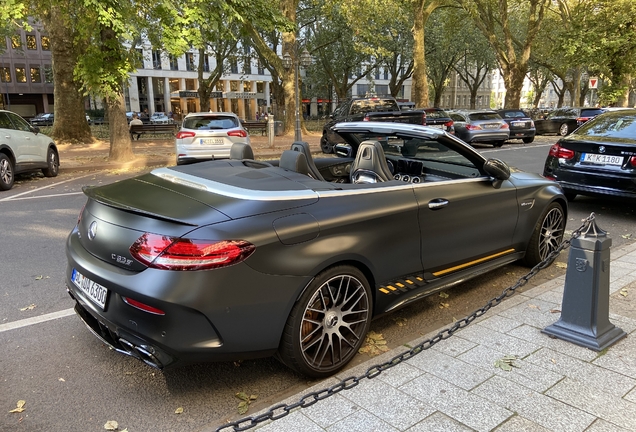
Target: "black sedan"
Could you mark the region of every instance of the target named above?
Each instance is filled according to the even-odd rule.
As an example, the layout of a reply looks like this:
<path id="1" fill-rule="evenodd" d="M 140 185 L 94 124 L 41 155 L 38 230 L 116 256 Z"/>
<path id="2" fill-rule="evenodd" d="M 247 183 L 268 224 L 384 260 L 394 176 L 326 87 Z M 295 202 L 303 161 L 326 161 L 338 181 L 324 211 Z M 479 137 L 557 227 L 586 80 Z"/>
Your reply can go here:
<path id="1" fill-rule="evenodd" d="M 566 136 L 571 133 L 577 128 L 589 120 L 605 111 L 601 108 L 578 108 L 575 107 L 571 108 L 560 108 L 551 112 L 543 119 L 535 120 L 536 135 L 557 134 L 562 136 Z"/>
<path id="2" fill-rule="evenodd" d="M 543 261 L 562 241 L 568 203 L 558 184 L 535 174 L 512 171 L 500 160 L 486 159 L 467 144 L 444 131 L 424 126 L 371 122 L 337 124 L 334 129 L 347 143 L 336 146 L 339 157 L 312 158 L 307 143 L 295 143 L 274 162 L 254 161 L 249 145 L 234 144 L 230 159 L 158 169 L 138 177 L 103 186 L 85 188 L 87 202 L 67 240 L 67 287 L 80 317 L 97 337 L 118 351 L 160 368 L 191 362 L 234 359 L 275 355 L 290 368 L 312 377 L 327 377 L 344 367 L 359 350 L 372 319 L 489 270 L 520 260 L 531 266 Z"/>
<path id="3" fill-rule="evenodd" d="M 533 143 L 536 134 L 536 130 L 534 122 L 527 113 L 520 109 L 502 109 L 497 111 L 497 112 L 509 126 L 510 130 L 510 139 L 520 139 L 525 143 Z"/>
<path id="4" fill-rule="evenodd" d="M 560 140 L 551 147 L 545 163 L 544 176 L 557 181 L 563 188 L 569 200 L 573 200 L 577 194 L 587 195 L 608 196 L 623 198 L 636 198 L 636 109 L 606 112 L 585 124 L 574 133 Z"/>

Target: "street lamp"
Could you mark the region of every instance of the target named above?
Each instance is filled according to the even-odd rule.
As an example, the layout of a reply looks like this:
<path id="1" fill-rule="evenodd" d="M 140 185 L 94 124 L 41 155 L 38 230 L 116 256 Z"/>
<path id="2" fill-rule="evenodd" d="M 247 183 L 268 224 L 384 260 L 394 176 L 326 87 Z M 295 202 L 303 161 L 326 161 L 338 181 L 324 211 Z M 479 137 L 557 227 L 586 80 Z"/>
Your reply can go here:
<path id="1" fill-rule="evenodd" d="M 295 141 L 302 141 L 300 115 L 300 101 L 299 80 L 300 66 L 307 67 L 312 63 L 312 56 L 305 47 L 299 58 L 298 53 L 298 42 L 296 42 L 294 46 L 295 55 L 293 60 L 289 53 L 285 53 L 282 59 L 283 67 L 288 70 L 294 65 L 295 71 L 295 98 L 296 102 L 295 119 Z"/>

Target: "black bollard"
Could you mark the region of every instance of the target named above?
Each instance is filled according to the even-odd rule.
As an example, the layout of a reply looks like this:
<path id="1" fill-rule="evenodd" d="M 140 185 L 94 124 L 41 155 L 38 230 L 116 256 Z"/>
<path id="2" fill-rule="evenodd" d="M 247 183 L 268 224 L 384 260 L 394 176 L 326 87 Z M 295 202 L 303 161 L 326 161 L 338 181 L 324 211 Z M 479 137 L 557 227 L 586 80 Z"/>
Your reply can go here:
<path id="1" fill-rule="evenodd" d="M 609 286 L 611 238 L 597 226 L 593 218 L 584 233 L 579 237 L 572 240 L 569 254 L 560 319 L 555 323 L 542 330 L 543 333 L 553 336 L 596 351 L 601 351 L 626 336 L 625 332 L 612 324 L 609 320 Z"/>

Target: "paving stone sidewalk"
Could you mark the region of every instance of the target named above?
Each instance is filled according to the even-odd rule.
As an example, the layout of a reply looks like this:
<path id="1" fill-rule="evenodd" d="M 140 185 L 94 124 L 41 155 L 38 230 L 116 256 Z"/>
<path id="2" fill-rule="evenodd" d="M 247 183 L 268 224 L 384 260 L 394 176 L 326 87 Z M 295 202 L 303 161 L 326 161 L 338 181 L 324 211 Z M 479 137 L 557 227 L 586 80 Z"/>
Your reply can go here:
<path id="1" fill-rule="evenodd" d="M 354 432 L 493 431 L 504 432 L 529 431 L 602 432 L 636 431 L 636 311 L 636 243 L 610 251 L 610 321 L 629 335 L 600 353 L 542 334 L 542 329 L 558 320 L 565 280 L 563 276 L 508 299 L 450 338 L 371 379 L 364 379 L 354 388 L 342 391 L 307 408 L 298 408 L 282 419 L 261 424 L 252 429 L 261 432 L 304 431 Z M 344 372 L 282 402 L 288 404 L 297 403 L 304 394 L 323 390 L 350 376 L 361 376 L 372 366 L 389 360 L 408 348 L 396 348 L 390 352 Z M 509 355 L 517 357 L 510 372 L 494 366 L 495 362 Z M 408 344 L 413 347 L 437 332 Z M 210 432 L 222 425 L 214 425 Z"/>

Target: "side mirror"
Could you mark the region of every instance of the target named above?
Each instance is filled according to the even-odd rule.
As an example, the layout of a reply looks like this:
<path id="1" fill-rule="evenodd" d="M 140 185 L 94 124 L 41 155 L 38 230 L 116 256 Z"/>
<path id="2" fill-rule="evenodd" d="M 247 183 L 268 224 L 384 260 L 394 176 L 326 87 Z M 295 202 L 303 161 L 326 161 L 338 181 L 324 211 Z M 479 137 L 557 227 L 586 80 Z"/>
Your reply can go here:
<path id="1" fill-rule="evenodd" d="M 32 129 L 35 134 L 39 134 L 40 132 L 40 128 L 37 126 L 32 126 Z"/>
<path id="2" fill-rule="evenodd" d="M 510 169 L 506 163 L 498 159 L 491 158 L 486 161 L 483 167 L 484 171 L 489 175 L 495 178 L 495 182 L 493 184 L 494 188 L 499 188 L 502 182 L 510 177 Z"/>
<path id="3" fill-rule="evenodd" d="M 336 155 L 340 157 L 344 157 L 348 158 L 352 157 L 353 151 L 351 145 L 344 143 L 339 143 L 334 146 L 334 151 Z"/>

